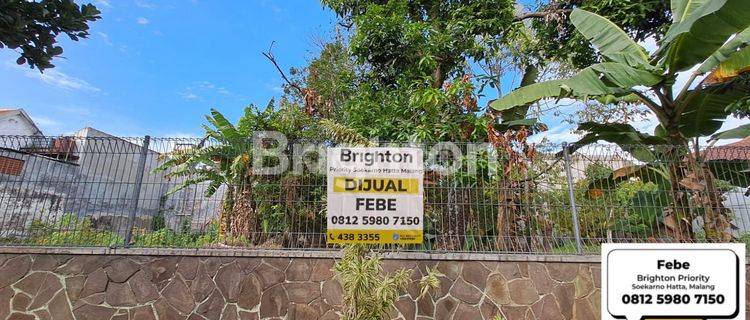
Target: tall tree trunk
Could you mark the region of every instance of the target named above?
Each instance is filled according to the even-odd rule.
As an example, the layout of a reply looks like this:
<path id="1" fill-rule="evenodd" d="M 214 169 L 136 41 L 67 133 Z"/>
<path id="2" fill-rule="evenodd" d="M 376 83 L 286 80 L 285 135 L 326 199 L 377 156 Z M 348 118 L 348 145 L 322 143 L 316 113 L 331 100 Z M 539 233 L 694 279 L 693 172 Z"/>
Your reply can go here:
<path id="1" fill-rule="evenodd" d="M 227 235 L 230 230 L 231 222 L 233 214 L 234 202 L 235 191 L 234 190 L 235 187 L 231 185 L 227 185 L 227 189 L 223 196 L 222 207 L 220 212 L 219 223 L 219 235 L 223 237 Z"/>
<path id="2" fill-rule="evenodd" d="M 473 220 L 473 214 L 471 208 L 471 204 L 470 189 L 462 186 L 458 186 L 456 181 L 451 181 L 448 192 L 448 197 L 443 218 L 443 227 L 441 239 L 438 244 L 440 248 L 449 251 L 461 250 L 466 242 L 469 229 Z"/>
<path id="3" fill-rule="evenodd" d="M 682 183 L 687 174 L 687 167 L 685 158 L 688 154 L 688 144 L 677 128 L 668 128 L 668 138 L 671 143 L 665 153 L 668 164 L 670 181 L 670 194 L 673 200 L 672 206 L 664 210 L 663 224 L 667 228 L 666 233 L 675 240 L 681 242 L 691 242 L 695 239 L 692 227 L 693 221 L 693 216 L 689 201 L 689 193 Z"/>
<path id="4" fill-rule="evenodd" d="M 520 242 L 520 238 L 518 222 L 521 215 L 520 211 L 521 207 L 515 184 L 509 180 L 503 179 L 499 185 L 498 196 L 499 205 L 496 220 L 496 227 L 497 237 L 496 248 L 500 251 L 518 251 Z"/>
<path id="5" fill-rule="evenodd" d="M 256 205 L 254 199 L 252 181 L 249 177 L 239 187 L 239 194 L 234 204 L 234 218 L 231 225 L 231 230 L 233 235 L 245 237 L 248 241 L 249 240 L 254 244 L 256 244 L 261 240 L 259 230 Z"/>
<path id="6" fill-rule="evenodd" d="M 695 156 L 690 158 L 693 172 L 690 176 L 686 177 L 686 181 L 683 185 L 689 184 L 688 186 L 693 193 L 693 198 L 695 206 L 703 210 L 703 230 L 705 231 L 706 239 L 711 242 L 729 242 L 734 240 L 731 230 L 732 226 L 730 214 L 730 210 L 723 205 L 724 198 L 721 191 L 716 188 L 713 174 L 708 164 L 702 161 L 700 151 L 696 144 Z"/>
<path id="7" fill-rule="evenodd" d="M 713 242 L 729 242 L 734 240 L 731 230 L 732 224 L 729 210 L 723 204 L 723 196 L 720 191 L 716 188 L 713 175 L 707 164 L 701 164 L 700 167 L 706 188 L 701 198 L 704 210 L 704 228 L 707 240 Z"/>

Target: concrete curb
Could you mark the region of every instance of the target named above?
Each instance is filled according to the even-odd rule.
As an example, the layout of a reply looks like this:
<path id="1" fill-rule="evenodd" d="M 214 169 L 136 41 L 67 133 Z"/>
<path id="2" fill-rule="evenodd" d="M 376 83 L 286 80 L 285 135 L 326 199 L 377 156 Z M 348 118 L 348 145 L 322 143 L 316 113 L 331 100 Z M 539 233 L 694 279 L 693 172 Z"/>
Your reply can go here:
<path id="1" fill-rule="evenodd" d="M 131 255 L 154 256 L 194 256 L 217 257 L 268 257 L 291 258 L 339 258 L 342 254 L 336 250 L 298 250 L 219 248 L 213 249 L 207 248 L 195 249 L 173 248 L 119 248 L 97 247 L 46 247 L 0 246 L 0 254 L 48 254 L 71 255 Z M 509 254 L 475 253 L 457 253 L 453 252 L 439 253 L 409 252 L 384 252 L 382 258 L 396 260 L 456 261 L 482 261 L 515 262 L 578 263 L 600 263 L 600 255 Z"/>

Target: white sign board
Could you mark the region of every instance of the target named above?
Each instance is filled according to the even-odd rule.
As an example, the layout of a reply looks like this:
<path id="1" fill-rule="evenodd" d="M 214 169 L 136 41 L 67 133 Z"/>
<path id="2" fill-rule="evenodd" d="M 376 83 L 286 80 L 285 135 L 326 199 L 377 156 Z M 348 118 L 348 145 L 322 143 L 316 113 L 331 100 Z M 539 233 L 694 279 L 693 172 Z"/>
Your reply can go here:
<path id="1" fill-rule="evenodd" d="M 652 318 L 693 319 L 745 319 L 745 244 L 604 244 L 602 250 L 602 320 L 617 319 L 638 320 Z"/>
<path id="2" fill-rule="evenodd" d="M 376 243 L 380 244 L 397 243 L 421 243 L 423 238 L 423 157 L 422 150 L 418 148 L 389 148 L 385 147 L 367 148 L 360 147 L 327 149 L 327 243 Z"/>

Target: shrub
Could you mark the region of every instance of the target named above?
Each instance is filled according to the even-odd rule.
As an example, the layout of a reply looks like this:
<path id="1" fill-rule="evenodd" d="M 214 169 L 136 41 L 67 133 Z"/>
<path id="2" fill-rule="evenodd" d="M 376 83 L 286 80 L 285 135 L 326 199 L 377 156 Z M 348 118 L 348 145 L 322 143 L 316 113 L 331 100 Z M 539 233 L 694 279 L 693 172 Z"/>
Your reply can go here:
<path id="1" fill-rule="evenodd" d="M 382 275 L 381 258 L 378 254 L 371 252 L 365 245 L 353 245 L 345 247 L 343 258 L 334 264 L 334 270 L 341 282 L 344 291 L 343 310 L 343 320 L 376 320 L 385 318 L 393 306 L 396 300 L 411 282 L 411 274 L 413 270 L 400 269 L 391 274 Z M 421 296 L 427 294 L 429 290 L 439 287 L 440 282 L 438 278 L 444 275 L 435 270 L 428 268 L 428 273 L 418 281 L 421 288 Z"/>
<path id="2" fill-rule="evenodd" d="M 60 246 L 115 246 L 124 244 L 124 239 L 116 233 L 105 231 L 93 230 L 91 219 L 87 217 L 80 220 L 75 214 L 67 214 L 62 216 L 58 223 L 52 225 L 41 222 L 37 222 L 35 226 L 34 232 L 29 240 L 31 243 L 39 245 Z"/>

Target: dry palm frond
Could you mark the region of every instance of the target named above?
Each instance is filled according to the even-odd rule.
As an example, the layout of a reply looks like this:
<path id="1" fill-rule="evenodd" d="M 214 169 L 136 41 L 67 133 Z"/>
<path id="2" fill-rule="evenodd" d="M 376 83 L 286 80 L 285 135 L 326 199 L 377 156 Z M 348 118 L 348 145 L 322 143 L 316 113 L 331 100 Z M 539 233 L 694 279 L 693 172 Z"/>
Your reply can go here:
<path id="1" fill-rule="evenodd" d="M 358 146 L 366 146 L 368 147 L 375 146 L 374 142 L 369 140 L 354 130 L 344 125 L 329 119 L 321 119 L 319 123 L 323 129 L 323 133 L 330 139 L 339 144 L 346 144 Z"/>

